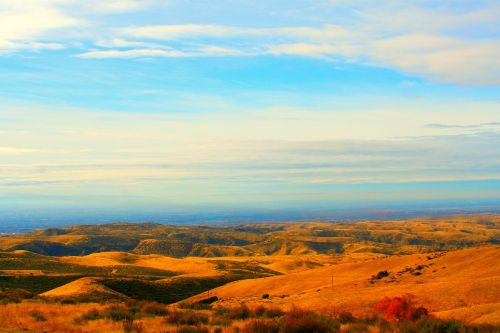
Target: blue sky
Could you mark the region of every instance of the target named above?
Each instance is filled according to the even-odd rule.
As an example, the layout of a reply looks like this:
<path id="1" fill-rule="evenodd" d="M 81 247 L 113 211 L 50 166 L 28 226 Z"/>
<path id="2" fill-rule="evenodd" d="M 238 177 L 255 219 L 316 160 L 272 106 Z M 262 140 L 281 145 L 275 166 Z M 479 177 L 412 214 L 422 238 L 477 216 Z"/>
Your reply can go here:
<path id="1" fill-rule="evenodd" d="M 0 209 L 7 210 L 101 207 L 108 209 L 161 210 L 182 207 L 288 207 L 383 202 L 500 200 L 500 31 L 500 4 L 496 1 L 256 1 L 93 0 L 0 0 Z"/>

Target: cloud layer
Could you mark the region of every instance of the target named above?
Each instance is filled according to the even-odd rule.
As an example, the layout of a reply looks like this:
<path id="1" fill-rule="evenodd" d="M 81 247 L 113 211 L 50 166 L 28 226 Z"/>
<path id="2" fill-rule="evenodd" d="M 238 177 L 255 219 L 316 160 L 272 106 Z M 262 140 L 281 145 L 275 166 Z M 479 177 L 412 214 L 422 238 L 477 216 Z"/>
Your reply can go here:
<path id="1" fill-rule="evenodd" d="M 353 4 L 333 1 L 307 7 L 300 1 L 296 4 L 288 4 L 291 13 L 305 9 L 304 18 L 315 15 L 308 26 L 303 18 L 299 25 L 284 14 L 280 17 L 283 23 L 277 25 L 272 21 L 254 26 L 243 23 L 239 25 L 199 22 L 169 23 L 147 24 L 138 13 L 152 13 L 160 4 L 162 9 L 188 13 L 210 5 L 203 2 L 191 5 L 154 1 L 124 0 L 79 2 L 74 0 L 28 0 L 24 1 L 2 0 L 0 6 L 0 52 L 28 49 L 60 49 L 78 41 L 86 50 L 76 52 L 79 58 L 112 58 L 141 59 L 155 57 L 199 57 L 260 56 L 264 55 L 313 57 L 329 60 L 392 68 L 438 82 L 469 85 L 495 86 L 500 84 L 500 43 L 497 24 L 500 14 L 500 4 L 485 1 L 472 4 L 466 1 L 438 6 L 429 2 L 415 1 L 399 2 L 385 1 L 375 4 L 363 1 Z M 222 12 L 223 0 L 211 17 L 223 23 L 232 12 Z M 134 13 L 129 22 L 113 18 L 126 12 Z M 279 4 L 270 4 L 261 10 L 277 11 Z M 191 20 L 188 14 L 184 20 Z M 162 21 L 160 15 L 155 21 Z"/>
<path id="2" fill-rule="evenodd" d="M 497 122 L 483 123 L 492 116 L 488 110 L 471 115 L 459 108 L 437 114 L 434 109 L 417 115 L 411 110 L 373 110 L 367 113 L 348 113 L 340 117 L 339 113 L 301 110 L 249 110 L 236 113 L 173 115 L 84 112 L 73 110 L 12 110 L 11 117 L 16 120 L 16 125 L 3 132 L 0 150 L 0 192 L 8 196 L 52 194 L 73 197 L 105 198 L 119 195 L 123 198 L 141 196 L 149 203 L 165 200 L 172 202 L 209 203 L 251 202 L 257 200 L 287 200 L 293 198 L 307 200 L 355 199 L 356 191 L 349 190 L 341 193 L 345 198 L 337 198 L 336 189 L 351 184 L 391 184 L 421 182 L 456 182 L 500 179 L 500 157 L 497 153 L 500 134 Z M 462 123 L 439 123 L 435 121 L 452 121 L 457 114 L 461 115 Z M 23 130 L 34 123 L 41 124 L 31 131 Z M 458 192 L 445 194 L 450 197 L 466 195 Z M 379 195 L 391 199 L 391 191 Z M 361 115 L 365 122 L 357 121 Z M 469 193 L 472 198 L 479 194 Z"/>

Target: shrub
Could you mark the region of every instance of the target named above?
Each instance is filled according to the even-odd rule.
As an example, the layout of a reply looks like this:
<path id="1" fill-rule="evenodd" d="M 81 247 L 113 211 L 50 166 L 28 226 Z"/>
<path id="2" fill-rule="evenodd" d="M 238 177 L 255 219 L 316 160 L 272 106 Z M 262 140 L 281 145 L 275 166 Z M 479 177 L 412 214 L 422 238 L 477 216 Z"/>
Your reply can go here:
<path id="1" fill-rule="evenodd" d="M 415 328 L 416 328 L 415 332 L 430 333 L 438 332 L 447 333 L 458 333 L 462 332 L 462 325 L 459 321 L 447 320 L 438 320 L 429 318 L 425 318 L 427 319 L 420 320 L 415 324 Z"/>
<path id="2" fill-rule="evenodd" d="M 217 296 L 214 296 L 204 299 L 201 300 L 195 303 L 202 304 L 210 304 L 215 302 L 219 300 L 219 298 Z"/>
<path id="3" fill-rule="evenodd" d="M 124 306 L 114 305 L 112 305 L 106 309 L 104 315 L 105 317 L 114 321 L 133 320 L 135 316 L 133 312 L 128 308 Z"/>
<path id="4" fill-rule="evenodd" d="M 262 297 L 264 299 L 269 299 L 270 297 L 270 295 L 268 294 L 263 294 Z"/>
<path id="5" fill-rule="evenodd" d="M 243 304 L 238 307 L 232 308 L 230 308 L 226 314 L 227 317 L 231 319 L 237 319 L 241 320 L 251 318 L 252 314 L 251 310 L 244 304 Z"/>
<path id="6" fill-rule="evenodd" d="M 270 307 L 272 308 L 267 308 L 265 312 L 265 317 L 270 318 L 282 317 L 285 313 L 285 312 L 280 309 L 275 307 Z"/>
<path id="7" fill-rule="evenodd" d="M 489 325 L 485 324 L 481 325 L 467 325 L 459 321 L 453 320 L 445 320 L 429 317 L 424 317 L 414 322 L 407 320 L 399 322 L 395 324 L 398 333 L 496 333 L 500 331 L 498 326 Z"/>
<path id="8" fill-rule="evenodd" d="M 343 324 L 350 323 L 354 322 L 356 320 L 352 313 L 345 311 L 341 311 L 336 314 L 336 317 L 339 322 Z"/>
<path id="9" fill-rule="evenodd" d="M 34 320 L 39 322 L 43 322 L 47 321 L 47 320 L 43 314 L 38 311 L 32 311 L 30 314 L 30 315 Z"/>
<path id="10" fill-rule="evenodd" d="M 187 302 L 183 302 L 179 304 L 179 308 L 183 309 L 202 310 L 210 310 L 213 308 L 212 307 L 209 303 L 205 303 L 200 301 L 201 302 L 193 302 L 191 303 Z"/>
<path id="11" fill-rule="evenodd" d="M 226 316 L 230 309 L 222 307 L 218 307 L 218 309 L 217 307 L 213 313 L 214 316 L 219 317 Z"/>
<path id="12" fill-rule="evenodd" d="M 168 310 L 165 306 L 158 303 L 153 302 L 149 302 L 144 305 L 142 311 L 146 314 L 156 316 L 164 316 L 168 314 Z"/>
<path id="13" fill-rule="evenodd" d="M 246 324 L 243 329 L 241 333 L 279 333 L 280 329 L 280 325 L 275 321 L 269 320 L 253 320 Z"/>
<path id="14" fill-rule="evenodd" d="M 15 289 L 13 290 L 4 290 L 0 291 L 0 302 L 3 303 L 19 303 L 23 300 L 26 299 L 30 299 L 35 298 L 36 294 L 30 292 L 22 289 Z"/>
<path id="15" fill-rule="evenodd" d="M 342 333 L 362 333 L 369 332 L 369 325 L 368 325 L 365 323 L 352 323 L 347 326 L 348 327 L 343 328 Z"/>
<path id="16" fill-rule="evenodd" d="M 373 276 L 377 279 L 381 279 L 385 277 L 389 276 L 389 273 L 386 269 L 385 271 L 381 271 L 376 274 L 378 275 Z"/>
<path id="17" fill-rule="evenodd" d="M 128 311 L 129 312 L 135 315 L 139 315 L 142 310 L 145 303 L 135 300 L 128 300 L 124 305 L 124 306 Z M 155 302 L 150 302 L 153 303 Z"/>
<path id="18" fill-rule="evenodd" d="M 255 317 L 263 317 L 265 315 L 266 309 L 264 306 L 259 306 L 254 309 L 253 308 L 253 313 Z"/>
<path id="19" fill-rule="evenodd" d="M 232 320 L 226 317 L 213 317 L 212 319 L 211 317 L 210 325 L 215 326 L 222 326 L 227 327 L 231 326 L 232 322 Z"/>
<path id="20" fill-rule="evenodd" d="M 209 333 L 209 329 L 205 327 L 187 326 L 181 326 L 183 327 L 179 327 L 176 331 L 176 333 Z"/>
<path id="21" fill-rule="evenodd" d="M 410 295 L 403 295 L 405 296 L 391 298 L 387 297 L 383 298 L 380 302 L 373 307 L 373 311 L 384 313 L 383 318 L 391 322 L 395 322 L 400 321 L 405 319 L 414 321 L 420 318 L 428 315 L 427 309 L 420 307 L 416 308 L 413 303 L 413 297 Z"/>
<path id="22" fill-rule="evenodd" d="M 283 316 L 285 313 L 280 309 L 275 307 L 267 308 L 263 306 L 259 306 L 253 310 L 253 316 L 255 317 L 259 317 L 274 318 Z"/>
<path id="23" fill-rule="evenodd" d="M 210 318 L 206 315 L 201 313 L 197 313 L 193 311 L 185 311 L 183 312 L 179 311 L 175 311 L 168 314 L 165 318 L 165 322 L 172 324 L 181 325 L 192 325 L 207 324 Z"/>
<path id="24" fill-rule="evenodd" d="M 81 319 L 88 321 L 101 319 L 103 317 L 100 312 L 96 309 L 93 309 L 85 313 L 81 316 Z"/>
<path id="25" fill-rule="evenodd" d="M 294 309 L 288 313 L 282 318 L 281 322 L 283 331 L 289 333 L 306 333 L 310 332 L 323 333 L 338 332 L 340 325 L 337 321 L 324 317 L 318 315 L 313 312 L 299 309 Z"/>
<path id="26" fill-rule="evenodd" d="M 122 324 L 124 332 L 127 333 L 142 333 L 144 330 L 144 326 L 142 322 L 134 322 L 133 320 L 127 319 L 128 320 L 124 320 Z"/>

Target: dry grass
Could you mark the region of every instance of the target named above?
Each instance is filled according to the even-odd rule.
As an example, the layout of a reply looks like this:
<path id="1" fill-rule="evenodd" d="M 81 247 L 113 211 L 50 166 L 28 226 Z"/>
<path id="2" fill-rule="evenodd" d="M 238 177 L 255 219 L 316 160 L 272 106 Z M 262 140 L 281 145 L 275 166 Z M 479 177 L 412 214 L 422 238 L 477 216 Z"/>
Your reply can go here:
<path id="1" fill-rule="evenodd" d="M 342 308 L 357 315 L 363 315 L 370 311 L 370 307 L 384 296 L 391 296 L 412 293 L 432 311 L 451 319 L 455 315 L 460 319 L 475 322 L 500 322 L 500 315 L 495 307 L 486 304 L 497 304 L 500 297 L 500 261 L 500 246 L 487 246 L 454 251 L 436 255 L 422 254 L 403 256 L 394 256 L 378 259 L 370 259 L 361 262 L 341 264 L 273 277 L 250 280 L 237 281 L 212 290 L 210 295 L 216 295 L 222 300 L 217 303 L 222 306 L 233 307 L 242 302 L 255 306 L 262 304 L 269 306 L 274 305 L 287 309 L 295 305 L 306 308 L 319 309 L 326 307 Z M 389 276 L 370 283 L 370 277 L 385 269 L 389 271 Z M 196 301 L 204 296 L 194 296 L 190 301 Z M 267 300 L 261 297 L 265 294 L 271 294 Z M 417 271 L 418 265 L 423 267 Z"/>

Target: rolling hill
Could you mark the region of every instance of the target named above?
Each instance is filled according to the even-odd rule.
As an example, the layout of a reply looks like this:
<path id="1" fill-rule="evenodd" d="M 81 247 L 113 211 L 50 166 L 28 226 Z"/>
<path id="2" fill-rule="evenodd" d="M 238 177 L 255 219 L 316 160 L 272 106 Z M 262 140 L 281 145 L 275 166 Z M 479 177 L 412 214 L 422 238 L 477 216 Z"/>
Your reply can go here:
<path id="1" fill-rule="evenodd" d="M 0 250 L 8 252 L 23 250 L 50 256 L 84 256 L 92 253 L 120 251 L 144 255 L 155 254 L 179 258 L 196 256 L 202 257 L 325 254 L 329 255 L 359 253 L 406 254 L 454 249 L 485 244 L 500 244 L 500 215 L 484 214 L 425 218 L 396 221 L 367 221 L 336 223 L 317 222 L 301 223 L 259 224 L 228 226 L 171 226 L 152 223 L 117 223 L 101 225 L 87 225 L 41 230 L 19 235 L 0 236 Z"/>
<path id="2" fill-rule="evenodd" d="M 357 315 L 366 315 L 371 312 L 371 306 L 386 296 L 392 297 L 409 293 L 414 295 L 418 303 L 428 308 L 437 316 L 462 319 L 474 322 L 500 322 L 500 246 L 483 246 L 447 252 L 443 252 L 374 258 L 310 269 L 305 271 L 258 279 L 238 281 L 211 290 L 210 294 L 215 295 L 220 299 L 216 304 L 220 306 L 231 307 L 244 303 L 254 306 L 261 305 L 272 305 L 289 309 L 295 306 L 309 309 L 322 310 L 341 309 Z M 192 297 L 189 301 L 198 301 L 204 298 L 205 294 Z"/>

